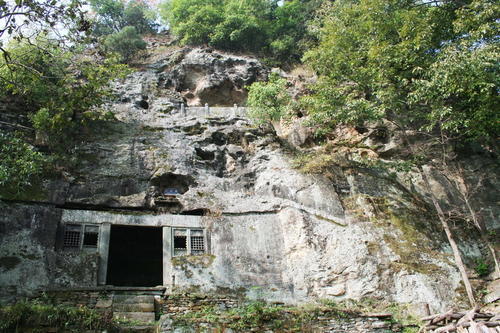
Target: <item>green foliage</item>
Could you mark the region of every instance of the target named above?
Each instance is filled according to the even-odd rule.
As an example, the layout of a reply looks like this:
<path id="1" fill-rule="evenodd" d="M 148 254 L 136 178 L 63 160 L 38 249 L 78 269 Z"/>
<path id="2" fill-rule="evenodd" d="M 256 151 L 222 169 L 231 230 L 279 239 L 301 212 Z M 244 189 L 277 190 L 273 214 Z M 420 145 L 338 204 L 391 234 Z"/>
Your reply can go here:
<path id="1" fill-rule="evenodd" d="M 476 273 L 481 277 L 487 276 L 489 274 L 490 270 L 490 266 L 484 261 L 485 260 L 481 258 L 477 260 L 476 259 L 476 264 L 475 269 Z"/>
<path id="2" fill-rule="evenodd" d="M 281 305 L 276 305 L 268 304 L 262 301 L 250 301 L 242 305 L 222 312 L 217 306 L 211 306 L 205 307 L 198 311 L 184 314 L 173 319 L 178 323 L 188 325 L 192 323 L 206 322 L 218 327 L 228 327 L 237 330 L 245 331 L 258 328 L 277 329 L 287 331 L 299 331 L 306 327 L 314 325 L 318 316 L 328 316 L 336 319 L 349 317 L 348 313 L 326 305 L 314 305 L 302 307 L 292 307 Z"/>
<path id="3" fill-rule="evenodd" d="M 79 0 L 71 0 L 63 2 L 50 0 L 29 0 L 3 1 L 0 1 L 0 52 L 5 53 L 3 46 L 3 41 L 13 38 L 20 40 L 28 40 L 35 36 L 37 32 L 46 31 L 56 32 L 51 38 L 73 39 L 80 36 L 80 32 L 85 31 L 88 27 L 88 23 L 84 18 L 83 2 Z"/>
<path id="4" fill-rule="evenodd" d="M 90 0 L 90 4 L 95 13 L 92 32 L 96 35 L 101 36 L 117 33 L 127 26 L 133 26 L 138 34 L 152 33 L 156 31 L 157 27 L 155 22 L 156 18 L 156 14 L 152 9 L 147 6 L 146 2 L 134 0 L 125 1 L 117 0 Z"/>
<path id="5" fill-rule="evenodd" d="M 275 322 L 274 326 L 280 327 L 281 322 L 279 320 L 280 315 L 283 310 L 281 306 L 272 305 L 268 305 L 264 302 L 254 301 L 256 302 L 251 302 L 242 307 L 230 310 L 229 314 L 234 316 L 238 316 L 239 318 L 238 322 L 232 327 L 238 329 L 243 329 L 247 327 L 258 327 L 270 322 Z"/>
<path id="6" fill-rule="evenodd" d="M 240 331 L 255 331 L 276 330 L 286 332 L 310 332 L 317 331 L 318 317 L 339 321 L 365 313 L 388 312 L 392 314 L 391 322 L 407 326 L 405 332 L 412 332 L 421 325 L 420 321 L 408 314 L 408 306 L 398 304 L 382 302 L 378 299 L 366 298 L 360 300 L 354 300 L 348 299 L 338 303 L 330 299 L 321 300 L 319 304 L 304 304 L 300 306 L 290 306 L 270 304 L 260 301 L 250 301 L 229 310 L 222 310 L 217 306 L 207 306 L 195 311 L 172 316 L 176 325 L 185 325 L 192 328 L 192 324 L 208 323 L 213 327 L 234 329 Z"/>
<path id="7" fill-rule="evenodd" d="M 207 44 L 224 50 L 257 52 L 271 56 L 281 61 L 298 61 L 304 49 L 305 41 L 312 38 L 306 28 L 307 21 L 312 17 L 320 0 L 311 0 L 305 1 L 295 0 L 285 2 L 281 7 L 276 0 L 251 0 L 247 1 L 235 0 L 211 1 L 191 0 L 168 0 L 161 5 L 161 15 L 169 24 L 174 34 L 180 37 L 181 43 L 194 45 Z"/>
<path id="8" fill-rule="evenodd" d="M 266 41 L 266 33 L 263 26 L 260 25 L 256 17 L 246 17 L 242 15 L 228 14 L 227 14 L 222 22 L 216 26 L 210 36 L 209 44 L 218 48 L 228 50 L 236 50 L 243 49 L 251 51 L 256 51 L 263 47 Z"/>
<path id="9" fill-rule="evenodd" d="M 160 5 L 160 12 L 163 18 L 167 20 L 173 33 L 181 38 L 181 44 L 207 44 L 210 40 L 210 35 L 216 26 L 223 21 L 223 2 L 218 0 L 172 0 L 164 2 Z"/>
<path id="10" fill-rule="evenodd" d="M 277 73 L 272 73 L 269 77 L 269 82 L 255 82 L 247 89 L 249 90 L 247 103 L 250 108 L 249 116 L 259 123 L 263 123 L 277 121 L 284 117 L 286 117 L 293 106 L 292 98 L 287 91 L 287 81 L 279 76 Z"/>
<path id="11" fill-rule="evenodd" d="M 0 192 L 2 197 L 6 194 L 10 197 L 15 197 L 25 189 L 33 185 L 42 174 L 46 163 L 46 157 L 20 138 L 6 133 L 0 133 Z"/>
<path id="12" fill-rule="evenodd" d="M 430 111 L 427 116 L 429 123 L 427 129 L 439 127 L 450 133 L 458 133 L 473 138 L 496 138 L 500 133 L 500 101 L 498 91 L 500 84 L 500 47 L 498 43 L 498 14 L 500 10 L 500 5 L 493 1 L 472 1 L 469 5 L 459 8 L 456 13 L 457 18 L 453 23 L 454 32 L 457 36 L 453 43 L 446 44 L 438 55 L 436 60 L 418 83 L 417 88 L 411 99 L 416 103 L 425 103 Z"/>
<path id="13" fill-rule="evenodd" d="M 319 76 L 318 83 L 312 88 L 313 92 L 303 100 L 315 123 L 323 127 L 330 128 L 338 124 L 354 124 L 386 118 L 390 118 L 401 126 L 416 126 L 431 130 L 437 127 L 450 134 L 474 137 L 494 137 L 498 135 L 499 124 L 498 107 L 499 60 L 497 20 L 499 5 L 493 1 L 442 2 L 430 5 L 409 0 L 363 0 L 355 2 L 348 0 L 339 0 L 324 6 L 326 14 L 322 23 L 319 45 L 306 53 L 304 61 L 313 67 Z"/>
<path id="14" fill-rule="evenodd" d="M 118 32 L 107 36 L 104 42 L 104 46 L 108 52 L 113 52 L 119 54 L 121 61 L 128 62 L 133 55 L 137 53 L 137 52 L 146 48 L 146 43 L 137 32 L 135 27 L 131 26 L 126 26 Z"/>
<path id="15" fill-rule="evenodd" d="M 94 330 L 111 329 L 115 327 L 112 319 L 103 314 L 85 307 L 72 307 L 64 305 L 54 305 L 33 301 L 23 301 L 10 306 L 0 308 L 0 332 L 11 332 L 16 331 L 20 328 L 27 328 L 54 327 L 64 329 L 71 331 Z"/>
<path id="16" fill-rule="evenodd" d="M 36 44 L 20 42 L 11 44 L 8 49 L 11 59 L 10 63 L 0 60 L 0 76 L 6 80 L 0 80 L 0 98 L 10 96 L 25 103 L 28 112 L 36 130 L 45 137 L 50 149 L 57 152 L 68 152 L 72 142 L 79 140 L 83 130 L 87 128 L 97 120 L 103 120 L 109 117 L 108 113 L 98 108 L 111 95 L 110 80 L 124 76 L 128 71 L 126 66 L 118 64 L 115 59 L 103 59 L 99 60 L 77 48 L 71 51 L 63 49 L 56 44 L 40 38 Z"/>
<path id="17" fill-rule="evenodd" d="M 317 40 L 314 35 L 307 26 L 314 16 L 316 9 L 320 7 L 322 0 L 311 0 L 307 1 L 299 0 L 293 0 L 291 1 L 286 1 L 283 5 L 276 8 L 274 13 L 274 17 L 271 23 L 270 41 L 269 50 L 273 57 L 281 61 L 299 61 L 306 49 Z"/>

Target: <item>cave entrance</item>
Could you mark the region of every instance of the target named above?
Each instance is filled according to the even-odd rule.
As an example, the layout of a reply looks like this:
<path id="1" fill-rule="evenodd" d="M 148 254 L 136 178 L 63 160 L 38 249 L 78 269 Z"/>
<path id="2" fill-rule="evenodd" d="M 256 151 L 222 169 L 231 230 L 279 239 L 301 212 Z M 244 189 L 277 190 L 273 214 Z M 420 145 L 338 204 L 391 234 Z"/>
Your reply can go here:
<path id="1" fill-rule="evenodd" d="M 144 227 L 130 226 L 112 225 L 110 235 L 108 264 L 107 269 L 107 285 L 134 287 L 150 287 L 162 285 L 162 228 L 156 227 Z"/>

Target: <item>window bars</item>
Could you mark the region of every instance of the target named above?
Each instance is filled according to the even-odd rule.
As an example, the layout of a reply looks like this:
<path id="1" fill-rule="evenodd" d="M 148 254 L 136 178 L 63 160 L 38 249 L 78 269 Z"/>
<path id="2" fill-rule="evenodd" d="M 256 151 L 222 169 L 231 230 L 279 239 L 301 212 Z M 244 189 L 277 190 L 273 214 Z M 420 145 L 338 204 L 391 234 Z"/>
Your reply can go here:
<path id="1" fill-rule="evenodd" d="M 98 244 L 99 232 L 99 226 L 95 225 L 85 224 L 67 224 L 64 226 L 63 247 L 65 249 L 80 249 L 80 250 L 84 248 L 97 249 Z"/>
<path id="2" fill-rule="evenodd" d="M 204 230 L 198 229 L 174 228 L 172 233 L 173 237 L 173 249 L 172 254 L 173 256 L 192 255 L 200 255 L 206 253 L 205 239 L 205 235 Z"/>

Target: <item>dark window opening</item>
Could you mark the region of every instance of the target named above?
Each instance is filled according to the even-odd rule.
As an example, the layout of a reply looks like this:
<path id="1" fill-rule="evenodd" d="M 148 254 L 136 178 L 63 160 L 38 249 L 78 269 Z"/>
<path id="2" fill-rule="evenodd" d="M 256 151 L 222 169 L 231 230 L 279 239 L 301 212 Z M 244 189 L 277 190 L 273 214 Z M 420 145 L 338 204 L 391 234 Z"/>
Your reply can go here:
<path id="1" fill-rule="evenodd" d="M 107 284 L 117 286 L 140 287 L 149 287 L 162 285 L 163 263 L 162 228 L 156 227 L 148 227 L 126 226 L 113 225 L 111 228 L 107 274 Z"/>
<path id="2" fill-rule="evenodd" d="M 149 107 L 149 103 L 145 100 L 139 100 L 141 101 L 136 101 L 136 103 L 135 103 L 137 107 L 139 107 L 143 109 L 148 109 Z"/>
<path id="3" fill-rule="evenodd" d="M 187 243 L 186 236 L 175 236 L 174 239 L 174 248 L 177 249 L 187 249 Z"/>
<path id="4" fill-rule="evenodd" d="M 187 230 L 185 229 L 174 229 L 173 243 L 174 245 L 174 256 L 184 255 L 188 253 L 187 242 Z"/>
<path id="5" fill-rule="evenodd" d="M 163 194 L 165 190 L 170 189 L 175 189 L 176 194 L 183 194 L 188 191 L 191 186 L 196 185 L 196 183 L 191 175 L 176 174 L 168 172 L 159 176 L 154 178 L 151 182 L 153 186 L 157 186 L 160 190 L 159 194 Z"/>
<path id="6" fill-rule="evenodd" d="M 98 238 L 99 230 L 97 226 L 92 226 L 86 225 L 85 228 L 84 236 L 83 241 L 83 246 L 86 247 L 97 247 L 98 243 Z"/>

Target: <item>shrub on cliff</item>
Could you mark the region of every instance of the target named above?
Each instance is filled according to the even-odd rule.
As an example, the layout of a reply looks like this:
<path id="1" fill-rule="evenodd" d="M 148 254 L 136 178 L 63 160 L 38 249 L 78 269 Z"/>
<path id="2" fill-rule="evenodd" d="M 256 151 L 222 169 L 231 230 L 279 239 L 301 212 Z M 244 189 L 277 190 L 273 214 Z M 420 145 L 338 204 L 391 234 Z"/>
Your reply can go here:
<path id="1" fill-rule="evenodd" d="M 46 157 L 42 154 L 34 149 L 34 147 L 25 142 L 22 138 L 5 133 L 0 133 L 0 198 L 8 197 L 13 199 L 26 188 L 31 186 L 38 181 L 39 177 L 42 173 L 46 164 Z"/>
<path id="2" fill-rule="evenodd" d="M 131 58 L 134 55 L 141 50 L 146 49 L 146 43 L 141 37 L 138 33 L 135 27 L 131 26 L 126 26 L 118 32 L 107 36 L 104 42 L 105 49 L 109 52 L 117 53 L 120 57 L 121 61 L 128 62 Z"/>
<path id="3" fill-rule="evenodd" d="M 259 123 L 264 123 L 268 122 L 279 121 L 282 117 L 286 117 L 292 106 L 292 99 L 287 90 L 287 81 L 279 76 L 277 73 L 272 73 L 269 77 L 269 82 L 255 82 L 249 87 L 249 91 L 247 105 L 249 106 L 250 110 L 249 116 Z"/>

